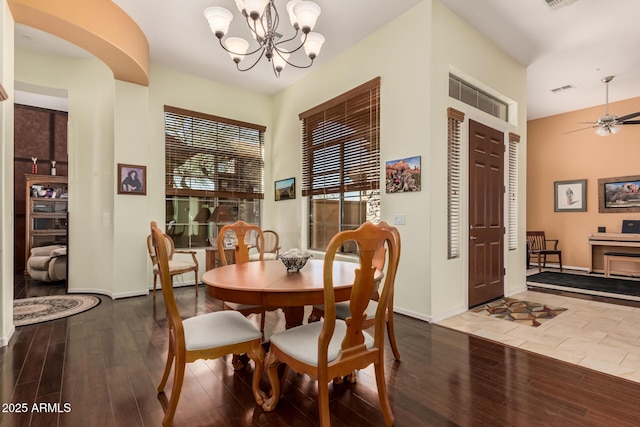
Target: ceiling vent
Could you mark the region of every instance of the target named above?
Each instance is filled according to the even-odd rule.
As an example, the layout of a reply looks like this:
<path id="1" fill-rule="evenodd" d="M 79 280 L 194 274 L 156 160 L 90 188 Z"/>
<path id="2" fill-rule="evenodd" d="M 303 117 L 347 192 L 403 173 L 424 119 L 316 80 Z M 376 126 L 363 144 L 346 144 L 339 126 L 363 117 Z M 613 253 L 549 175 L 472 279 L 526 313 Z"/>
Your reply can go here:
<path id="1" fill-rule="evenodd" d="M 554 10 L 564 6 L 566 6 L 574 2 L 576 0 L 542 0 L 548 7 L 550 10 Z"/>
<path id="2" fill-rule="evenodd" d="M 560 93 L 569 90 L 576 89 L 576 87 L 572 85 L 564 85 L 564 86 L 551 89 L 551 92 L 556 93 Z"/>

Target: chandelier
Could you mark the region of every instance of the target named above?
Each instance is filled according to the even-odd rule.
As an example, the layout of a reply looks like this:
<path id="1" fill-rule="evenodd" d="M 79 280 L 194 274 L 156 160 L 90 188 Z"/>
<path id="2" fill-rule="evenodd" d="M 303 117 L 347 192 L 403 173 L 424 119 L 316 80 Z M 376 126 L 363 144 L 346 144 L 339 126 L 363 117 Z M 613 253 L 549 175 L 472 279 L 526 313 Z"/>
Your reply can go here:
<path id="1" fill-rule="evenodd" d="M 266 57 L 272 65 L 275 74 L 277 78 L 287 64 L 297 68 L 307 68 L 311 66 L 319 53 L 325 38 L 320 34 L 311 31 L 321 11 L 320 7 L 315 2 L 304 0 L 290 0 L 285 7 L 295 34 L 288 38 L 277 32 L 280 21 L 280 16 L 274 4 L 274 0 L 235 0 L 236 6 L 245 19 L 252 37 L 258 44 L 257 48 L 249 51 L 249 42 L 239 37 L 227 37 L 223 43 L 223 38 L 227 33 L 234 14 L 222 7 L 215 6 L 205 9 L 204 13 L 212 31 L 218 39 L 221 47 L 228 52 L 239 71 L 248 71 L 255 67 L 262 57 Z M 289 59 L 291 54 L 303 48 L 310 61 L 302 64 L 296 64 Z M 245 57 L 256 57 L 249 66 L 243 68 L 239 65 Z M 298 43 L 290 43 L 297 39 L 299 33 L 302 33 Z"/>

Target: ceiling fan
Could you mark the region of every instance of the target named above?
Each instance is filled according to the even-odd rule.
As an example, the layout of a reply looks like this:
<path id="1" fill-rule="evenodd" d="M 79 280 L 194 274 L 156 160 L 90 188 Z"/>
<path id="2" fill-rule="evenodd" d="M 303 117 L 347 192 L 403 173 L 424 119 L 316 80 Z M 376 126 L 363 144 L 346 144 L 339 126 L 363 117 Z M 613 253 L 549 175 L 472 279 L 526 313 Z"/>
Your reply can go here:
<path id="1" fill-rule="evenodd" d="M 580 122 L 583 123 L 589 123 L 593 125 L 591 126 L 573 131 L 571 132 L 592 128 L 596 128 L 595 133 L 600 136 L 607 136 L 610 134 L 614 134 L 618 133 L 620 129 L 619 125 L 640 124 L 640 120 L 629 120 L 640 116 L 640 112 L 631 113 L 620 117 L 609 114 L 608 93 L 609 82 L 615 77 L 613 76 L 607 76 L 600 79 L 606 86 L 606 94 L 605 115 L 600 117 L 596 122 Z"/>

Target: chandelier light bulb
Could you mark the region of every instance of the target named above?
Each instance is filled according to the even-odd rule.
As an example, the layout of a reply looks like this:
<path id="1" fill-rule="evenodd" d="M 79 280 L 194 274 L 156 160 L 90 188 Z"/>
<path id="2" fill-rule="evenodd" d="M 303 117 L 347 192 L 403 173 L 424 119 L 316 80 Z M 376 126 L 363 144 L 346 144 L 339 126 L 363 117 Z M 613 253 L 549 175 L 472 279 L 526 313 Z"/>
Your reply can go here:
<path id="1" fill-rule="evenodd" d="M 277 73 L 281 73 L 279 72 L 287 65 L 287 61 L 290 55 L 290 53 L 284 52 L 278 52 L 273 55 L 273 66 Z"/>
<path id="2" fill-rule="evenodd" d="M 293 9 L 294 9 L 295 5 L 301 2 L 303 0 L 290 0 L 286 5 L 286 10 L 288 14 L 290 21 L 291 24 L 294 29 L 299 30 L 298 21 Z"/>
<path id="3" fill-rule="evenodd" d="M 620 131 L 620 127 L 616 125 L 613 125 L 609 127 L 609 129 L 612 134 L 616 134 Z"/>
<path id="4" fill-rule="evenodd" d="M 269 0 L 244 0 L 243 2 L 247 13 L 253 20 L 257 20 L 263 13 L 269 2 Z"/>
<path id="5" fill-rule="evenodd" d="M 322 46 L 325 41 L 325 37 L 318 33 L 311 32 L 306 35 L 306 41 L 304 44 L 305 51 L 308 57 L 313 60 L 319 55 Z M 304 34 L 301 38 L 304 42 Z"/>
<path id="6" fill-rule="evenodd" d="M 233 61 L 237 64 L 243 59 L 249 47 L 249 43 L 245 40 L 239 37 L 230 37 L 226 39 L 225 44 Z"/>
<path id="7" fill-rule="evenodd" d="M 224 8 L 215 6 L 205 9 L 204 14 L 209 23 L 212 32 L 220 39 L 228 32 L 229 27 L 230 23 L 233 19 L 233 16 L 231 12 Z"/>
<path id="8" fill-rule="evenodd" d="M 242 0 L 235 0 L 235 2 L 236 6 L 241 13 L 245 16 L 247 16 L 246 9 L 245 11 L 244 1 Z"/>
<path id="9" fill-rule="evenodd" d="M 293 6 L 293 12 L 295 16 L 300 29 L 305 33 L 307 33 L 312 30 L 315 25 L 316 21 L 319 16 L 321 12 L 321 8 L 315 3 L 310 1 L 300 1 Z"/>
<path id="10" fill-rule="evenodd" d="M 608 136 L 610 132 L 608 128 L 604 127 L 598 127 L 595 132 L 597 135 L 602 136 Z"/>

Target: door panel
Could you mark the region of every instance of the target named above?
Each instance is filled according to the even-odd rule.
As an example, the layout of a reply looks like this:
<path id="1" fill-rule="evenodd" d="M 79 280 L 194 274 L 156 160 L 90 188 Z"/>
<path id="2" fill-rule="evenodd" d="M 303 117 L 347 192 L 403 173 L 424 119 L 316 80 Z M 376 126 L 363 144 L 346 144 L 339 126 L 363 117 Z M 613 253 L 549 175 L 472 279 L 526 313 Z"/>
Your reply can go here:
<path id="1" fill-rule="evenodd" d="M 470 120 L 469 125 L 469 263 L 469 307 L 504 296 L 504 212 L 503 208 L 504 198 L 504 133 Z"/>

